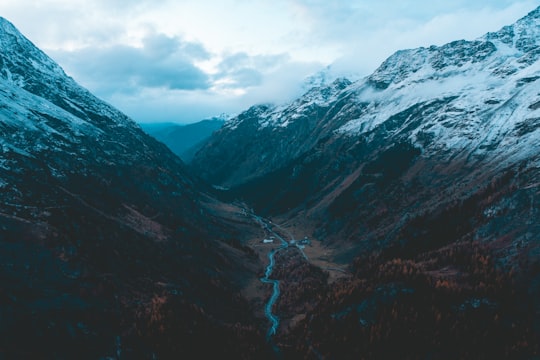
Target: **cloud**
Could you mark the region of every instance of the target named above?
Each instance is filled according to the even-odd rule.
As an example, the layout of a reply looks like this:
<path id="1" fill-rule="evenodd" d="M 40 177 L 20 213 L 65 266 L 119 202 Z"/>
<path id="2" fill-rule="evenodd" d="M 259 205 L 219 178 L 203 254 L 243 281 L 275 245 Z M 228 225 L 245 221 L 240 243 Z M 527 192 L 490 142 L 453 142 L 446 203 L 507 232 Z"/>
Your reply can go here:
<path id="1" fill-rule="evenodd" d="M 299 93 L 304 78 L 333 62 L 332 69 L 367 76 L 387 57 L 399 49 L 442 44 L 460 38 L 472 39 L 511 23 L 538 5 L 538 0 L 494 0 L 489 2 L 414 0 L 388 0 L 376 2 L 371 0 L 266 0 L 174 1 L 130 0 L 128 7 L 125 0 L 1 0 L 0 12 L 35 43 L 53 57 L 70 75 L 93 92 L 140 121 L 162 120 L 189 122 L 224 112 L 238 112 L 255 103 L 288 101 Z"/>
<path id="2" fill-rule="evenodd" d="M 255 74 L 246 75 L 248 80 L 241 77 L 239 73 L 249 74 L 249 69 L 231 64 L 235 76 L 230 83 L 221 83 L 215 78 L 212 88 L 192 90 L 167 90 L 155 88 L 142 88 L 138 94 L 115 93 L 107 99 L 137 121 L 144 122 L 166 122 L 171 121 L 183 123 L 188 123 L 201 120 L 222 113 L 236 114 L 258 103 L 281 103 L 292 99 L 300 95 L 302 91 L 301 82 L 309 75 L 321 68 L 321 63 L 301 63 L 288 60 L 273 67 L 269 65 L 266 70 Z M 256 84 L 251 85 L 250 75 L 256 77 Z M 239 86 L 242 81 L 245 87 Z"/>
<path id="3" fill-rule="evenodd" d="M 245 52 L 239 52 L 225 55 L 216 67 L 216 72 L 213 77 L 214 82 L 217 87 L 224 87 L 234 89 L 244 89 L 262 85 L 265 76 L 274 72 L 281 67 L 292 61 L 287 54 L 267 55 L 250 55 Z"/>
<path id="4" fill-rule="evenodd" d="M 260 86 L 252 88 L 242 97 L 242 101 L 248 106 L 258 103 L 282 103 L 293 99 L 301 95 L 304 90 L 303 83 L 307 77 L 319 71 L 323 68 L 323 64 L 316 62 L 298 62 L 290 60 L 280 64 L 280 66 L 264 74 L 263 75 Z"/>
<path id="5" fill-rule="evenodd" d="M 294 61 L 287 54 L 251 55 L 245 52 L 218 54 L 212 54 L 200 43 L 184 40 L 180 37 L 167 35 L 150 31 L 142 40 L 139 46 L 118 45 L 114 46 L 90 47 L 69 51 L 61 50 L 53 51 L 52 56 L 65 68 L 66 72 L 97 95 L 112 103 L 137 121 L 146 122 L 173 121 L 188 123 L 210 117 L 223 112 L 237 113 L 256 103 L 269 102 L 283 102 L 300 95 L 301 84 L 305 77 L 320 69 L 323 65 L 317 62 L 306 63 Z M 214 62 L 212 71 L 203 71 L 198 64 L 206 62 Z"/>
<path id="6" fill-rule="evenodd" d="M 310 19 L 315 33 L 313 39 L 336 44 L 341 55 L 335 59 L 335 64 L 344 70 L 367 75 L 376 69 L 386 58 L 399 49 L 414 48 L 423 46 L 440 45 L 459 39 L 471 40 L 483 35 L 488 31 L 496 31 L 505 25 L 510 24 L 538 5 L 537 1 L 528 0 L 522 1 L 500 0 L 487 3 L 462 0 L 447 2 L 420 0 L 414 2 L 398 0 L 388 0 L 384 2 L 358 1 L 338 6 L 339 0 L 331 6 L 315 6 L 320 0 L 295 0 L 300 7 L 305 7 L 304 16 Z"/>
<path id="7" fill-rule="evenodd" d="M 68 73 L 102 96 L 108 97 L 115 93 L 135 94 L 139 92 L 144 88 L 158 88 L 172 90 L 185 90 L 206 89 L 210 87 L 209 76 L 196 66 L 195 62 L 206 59 L 210 56 L 201 44 L 183 41 L 180 37 L 170 37 L 163 34 L 151 33 L 143 39 L 141 47 L 123 45 L 100 47 L 91 47 L 69 51 L 55 51 L 51 54 L 64 66 Z"/>

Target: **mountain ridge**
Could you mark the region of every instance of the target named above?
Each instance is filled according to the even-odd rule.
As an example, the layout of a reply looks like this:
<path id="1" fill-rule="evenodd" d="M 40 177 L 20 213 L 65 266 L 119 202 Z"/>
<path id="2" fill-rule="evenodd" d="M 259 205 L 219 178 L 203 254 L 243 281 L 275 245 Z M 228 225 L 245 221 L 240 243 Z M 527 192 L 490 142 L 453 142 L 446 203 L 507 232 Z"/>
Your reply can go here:
<path id="1" fill-rule="evenodd" d="M 501 133 L 512 132 L 503 115 L 492 115 L 497 112 L 510 118 L 515 111 L 516 103 L 505 102 L 516 96 L 523 98 L 522 110 L 512 116 L 512 123 L 519 128 L 518 115 L 535 116 L 534 106 L 539 99 L 532 86 L 527 84 L 535 81 L 538 73 L 538 8 L 512 26 L 505 27 L 498 32 L 485 35 L 478 40 L 470 41 L 461 40 L 441 46 L 398 51 L 387 59 L 372 75 L 341 88 L 329 105 L 334 113 L 326 109 L 319 109 L 319 114 L 310 113 L 299 105 L 299 101 L 309 103 L 309 91 L 299 99 L 283 106 L 260 108 L 259 115 L 250 110 L 227 123 L 224 128 L 233 130 L 248 118 L 257 117 L 258 131 L 264 131 L 265 126 L 270 126 L 278 133 L 287 131 L 281 129 L 297 122 L 306 123 L 305 117 L 332 119 L 318 124 L 319 128 L 326 127 L 325 135 L 332 136 L 334 131 L 347 136 L 362 136 L 378 127 L 390 118 L 404 112 L 413 105 L 442 98 L 448 99 L 447 114 L 437 115 L 440 119 L 429 124 L 420 125 L 411 135 L 411 141 L 415 143 L 417 135 L 448 147 L 456 146 L 456 140 L 444 139 L 445 133 L 459 134 L 465 143 L 475 136 L 474 131 L 484 132 L 489 122 L 496 123 Z M 459 117 L 459 113 L 467 117 L 466 107 L 473 107 L 473 102 L 477 103 L 476 113 L 472 116 L 474 121 L 460 129 L 453 125 L 448 117 Z M 220 167 L 213 164 L 206 170 L 210 173 L 202 175 L 208 180 L 219 182 L 224 176 L 214 176 Z M 298 125 L 289 134 L 289 138 L 309 137 L 301 132 L 302 126 Z M 216 185 L 239 185 L 243 180 L 239 176 Z M 263 164 L 255 159 L 248 173 L 262 175 L 256 169 Z M 266 159 L 275 155 L 270 150 L 252 150 Z M 200 171 L 198 163 L 204 163 L 204 149 L 199 155 L 201 161 L 194 159 L 194 170 Z M 239 151 L 230 155 L 238 164 L 245 160 Z M 219 132 L 208 144 L 208 152 L 211 152 L 219 137 Z M 445 131 L 445 124 L 455 127 L 453 132 Z M 511 141 L 509 136 L 492 140 L 495 141 Z M 345 107 L 337 98 L 348 99 Z M 530 137 L 530 145 L 535 147 L 534 139 Z M 517 47 L 508 47 L 509 42 L 515 43 Z M 288 107 L 288 112 L 275 110 Z M 531 98 L 530 104 L 525 101 L 527 96 Z M 268 170 L 274 170 L 276 166 L 269 166 Z M 513 33 L 511 40 L 506 36 Z M 492 141 L 485 137 L 486 142 Z"/>
<path id="2" fill-rule="evenodd" d="M 145 134 L 135 122 L 76 83 L 52 60 L 21 34 L 6 20 L 0 20 L 0 233 L 2 285 L 0 290 L 1 326 L 0 357 L 15 358 L 57 357 L 74 358 L 99 358 L 121 356 L 144 358 L 178 356 L 178 348 L 195 350 L 204 356 L 215 356 L 215 350 L 202 346 L 208 333 L 215 333 L 222 354 L 250 353 L 264 355 L 268 350 L 247 302 L 240 293 L 239 273 L 244 278 L 255 277 L 260 263 L 241 242 L 240 227 L 248 233 L 257 231 L 247 222 L 233 222 L 234 207 L 227 207 L 208 194 L 207 189 L 188 173 L 184 163 L 163 144 Z M 243 342 L 238 337 L 250 338 L 251 351 L 229 345 Z"/>

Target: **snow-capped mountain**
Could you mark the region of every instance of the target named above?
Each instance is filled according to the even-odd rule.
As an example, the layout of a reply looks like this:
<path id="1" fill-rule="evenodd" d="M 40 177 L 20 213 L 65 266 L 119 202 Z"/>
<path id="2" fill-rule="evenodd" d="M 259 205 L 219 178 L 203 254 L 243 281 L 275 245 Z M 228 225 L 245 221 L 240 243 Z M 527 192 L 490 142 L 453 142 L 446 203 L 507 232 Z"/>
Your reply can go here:
<path id="1" fill-rule="evenodd" d="M 345 78 L 340 78 L 327 85 L 313 87 L 301 97 L 288 104 L 278 105 L 267 104 L 258 107 L 254 107 L 255 111 L 259 112 L 259 119 L 258 124 L 260 128 L 269 127 L 286 127 L 297 119 L 301 118 L 304 113 L 312 111 L 312 109 L 318 107 L 322 108 L 327 107 L 335 101 L 337 96 L 344 88 L 348 86 L 351 82 Z M 234 129 L 241 123 L 242 119 L 238 117 L 230 119 L 226 124 L 226 127 Z"/>
<path id="2" fill-rule="evenodd" d="M 302 89 L 306 92 L 315 87 L 321 87 L 328 86 L 336 80 L 340 78 L 345 78 L 353 82 L 361 78 L 359 74 L 352 71 L 338 70 L 334 64 L 330 64 L 321 70 L 308 76 L 304 81 L 302 85 Z"/>
<path id="3" fill-rule="evenodd" d="M 0 65 L 0 76 L 9 83 L 47 100 L 70 113 L 77 115 L 99 127 L 99 117 L 106 117 L 112 119 L 117 126 L 132 125 L 133 121 L 116 109 L 97 98 L 65 74 L 61 67 L 35 46 L 27 39 L 7 20 L 0 18 L 0 29 L 1 33 L 0 46 L 2 50 L 2 57 Z M 84 112 L 79 108 L 84 103 Z"/>
<path id="4" fill-rule="evenodd" d="M 277 304 L 282 314 L 289 314 L 292 339 L 287 348 L 297 347 L 296 357 L 332 358 L 341 353 L 353 358 L 403 358 L 534 357 L 538 352 L 538 330 L 540 322 L 540 241 L 540 7 L 517 22 L 473 41 L 460 40 L 441 46 L 398 51 L 369 76 L 355 82 L 339 80 L 329 86 L 314 87 L 297 100 L 282 106 L 266 105 L 254 106 L 230 121 L 210 138 L 191 163 L 192 169 L 209 182 L 225 188 L 223 196 L 244 200 L 259 213 L 271 215 L 274 222 L 323 245 L 323 250 L 306 251 L 310 265 L 328 261 L 348 266 L 351 273 L 319 292 L 301 293 L 309 299 L 322 298 L 319 305 L 302 313 L 303 320 L 296 322 L 297 288 L 314 282 L 314 270 L 308 282 L 285 267 L 279 279 L 287 298 Z M 523 333 L 531 334 L 524 346 L 506 345 L 516 324 L 524 325 Z"/>
<path id="5" fill-rule="evenodd" d="M 222 317 L 221 306 L 226 306 L 237 327 L 239 318 L 251 323 L 248 307 L 225 271 L 234 272 L 253 261 L 238 244 L 238 238 L 220 211 L 220 203 L 208 196 L 186 171 L 185 166 L 167 147 L 146 134 L 131 119 L 80 86 L 51 59 L 36 47 L 5 19 L 0 18 L 0 269 L 2 276 L 0 295 L 3 339 L 0 343 L 0 357 L 13 358 L 108 358 L 124 356 L 141 358 L 176 357 L 178 345 L 183 349 L 194 347 L 212 330 L 218 339 L 236 337 L 227 329 L 229 320 Z M 213 349 L 202 349 L 202 357 L 215 357 Z M 224 344 L 219 351 L 231 346 Z"/>
<path id="6" fill-rule="evenodd" d="M 131 210 L 122 211 L 122 201 L 129 207 L 144 199 L 130 199 L 122 188 L 128 184 L 139 181 L 134 175 L 139 172 L 152 173 L 163 182 L 149 188 L 147 207 L 156 209 L 156 199 L 177 196 L 180 203 L 190 207 L 197 195 L 192 191 L 192 181 L 183 169 L 183 164 L 162 145 L 146 135 L 132 120 L 108 104 L 98 99 L 67 76 L 60 67 L 17 31 L 8 21 L 0 19 L 0 44 L 2 51 L 0 58 L 0 115 L 2 135 L 0 139 L 1 151 L 0 181 L 2 185 L 5 213 L 14 214 L 25 208 L 39 208 L 43 203 L 47 193 L 68 192 L 84 198 L 84 181 L 101 185 L 104 196 L 118 201 L 116 210 L 128 217 Z M 34 173 L 32 181 L 22 176 L 30 165 Z M 162 187 L 169 183 L 174 183 L 169 194 L 164 195 Z M 44 186 L 49 189 L 45 192 L 36 193 L 32 186 Z M 155 165 L 171 169 L 159 176 Z M 35 221 L 44 221 L 43 214 L 34 211 Z M 133 226 L 135 230 L 145 233 L 144 229 Z M 95 200 L 90 196 L 87 200 L 91 203 Z M 90 188 L 90 193 L 98 189 Z"/>
<path id="7" fill-rule="evenodd" d="M 0 81 L 2 81 L 3 115 L 2 122 L 5 134 L 9 131 L 17 132 L 17 136 L 3 136 L 0 140 L 5 149 L 18 149 L 29 154 L 34 154 L 46 151 L 67 151 L 69 147 L 74 146 L 83 154 L 100 150 L 83 146 L 85 137 L 109 146 L 127 157 L 145 156 L 145 142 L 147 138 L 133 121 L 116 109 L 94 96 L 65 74 L 57 64 L 29 41 L 7 20 L 0 18 L 0 46 L 2 50 L 0 61 Z M 127 151 L 122 141 L 129 137 L 140 144 Z M 93 158 L 99 162 L 107 162 L 104 158 L 97 155 Z M 51 158 L 50 167 L 54 167 L 55 158 Z"/>
<path id="8" fill-rule="evenodd" d="M 280 106 L 266 105 L 254 107 L 228 122 L 223 130 L 210 140 L 206 150 L 201 151 L 194 160 L 197 169 L 199 163 L 206 163 L 209 167 L 200 171 L 208 180 L 227 185 L 239 184 L 251 178 L 233 175 L 240 169 L 233 168 L 229 174 L 205 161 L 207 152 L 222 152 L 215 147 L 240 132 L 251 131 L 250 135 L 242 134 L 244 145 L 225 149 L 228 155 L 225 161 L 234 159 L 235 167 L 256 153 L 259 158 L 247 173 L 261 175 L 253 169 L 264 166 L 269 172 L 313 148 L 312 133 L 316 129 L 328 136 L 370 137 L 376 131 L 387 129 L 385 137 L 409 141 L 427 154 L 447 152 L 451 157 L 462 150 L 471 156 L 505 156 L 501 166 L 538 153 L 540 144 L 537 140 L 539 127 L 540 99 L 538 84 L 540 77 L 539 47 L 540 37 L 540 10 L 537 9 L 512 25 L 473 41 L 460 40 L 442 46 L 399 51 L 386 60 L 371 76 L 351 84 L 345 80 L 339 80 L 327 87 L 314 87 L 292 103 Z M 255 145 L 263 138 L 272 145 Z M 294 143 L 290 147 L 277 139 Z M 277 165 L 272 158 L 280 153 Z M 244 146 L 254 146 L 246 152 Z"/>
<path id="9" fill-rule="evenodd" d="M 354 237 L 380 239 L 382 228 L 395 227 L 395 235 L 411 217 L 442 207 L 450 201 L 463 201 L 505 174 L 516 174 L 511 185 L 536 191 L 534 177 L 540 166 L 540 33 L 540 7 L 512 25 L 473 41 L 460 40 L 442 46 L 399 51 L 390 57 L 371 75 L 353 83 L 340 79 L 328 87 L 314 88 L 290 104 L 279 106 L 264 105 L 253 107 L 227 123 L 223 129 L 215 133 L 193 160 L 193 169 L 204 178 L 217 185 L 236 188 L 237 196 L 251 200 L 260 209 L 278 214 L 289 211 L 320 224 L 329 223 L 320 235 L 349 239 Z M 270 186 L 278 188 L 270 194 L 260 190 Z"/>
<path id="10" fill-rule="evenodd" d="M 347 122 L 337 132 L 359 136 L 366 134 L 394 117 L 399 117 L 415 106 L 422 106 L 426 116 L 419 123 L 417 118 L 403 119 L 400 125 L 392 130 L 393 134 L 404 133 L 410 141 L 427 151 L 440 152 L 442 148 L 454 152 L 466 148 L 471 156 L 505 156 L 512 162 L 539 152 L 538 136 L 540 97 L 538 90 L 540 75 L 540 11 L 536 10 L 512 26 L 507 26 L 498 32 L 488 34 L 474 41 L 456 41 L 442 46 L 400 51 L 389 58 L 371 76 L 347 90 L 353 92 L 357 102 L 365 104 L 360 116 Z M 435 101 L 437 106 L 429 105 Z"/>
<path id="11" fill-rule="evenodd" d="M 351 84 L 349 80 L 341 78 L 326 86 L 313 88 L 302 96 L 291 103 L 282 105 L 265 104 L 254 106 L 240 115 L 231 119 L 205 143 L 195 156 L 190 165 L 209 182 L 223 186 L 232 186 L 257 177 L 276 169 L 312 148 L 320 138 L 334 128 L 337 124 L 329 122 L 331 110 L 341 97 L 344 89 Z"/>

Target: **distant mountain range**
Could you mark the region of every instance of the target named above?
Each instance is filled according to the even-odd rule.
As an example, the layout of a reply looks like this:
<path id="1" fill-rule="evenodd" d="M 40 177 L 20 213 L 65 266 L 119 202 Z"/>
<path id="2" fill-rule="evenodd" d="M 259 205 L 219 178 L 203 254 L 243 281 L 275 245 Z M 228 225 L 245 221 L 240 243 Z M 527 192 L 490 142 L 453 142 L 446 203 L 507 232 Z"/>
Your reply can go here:
<path id="1" fill-rule="evenodd" d="M 0 18 L 0 332 L 0 358 L 258 358 L 371 358 L 376 359 L 451 358 L 537 358 L 540 351 L 540 7 L 513 24 L 472 41 L 455 41 L 445 45 L 398 51 L 369 76 L 362 79 L 334 77 L 328 69 L 313 77 L 305 94 L 287 104 L 258 104 L 231 118 L 210 120 L 187 126 L 144 125 L 145 132 L 130 119 L 83 88 L 4 19 Z"/>
<path id="2" fill-rule="evenodd" d="M 144 131 L 166 145 L 185 162 L 190 162 L 202 142 L 210 137 L 213 132 L 221 128 L 225 122 L 231 117 L 223 113 L 221 116 L 203 120 L 195 123 L 183 125 L 172 123 L 146 123 L 140 124 Z"/>

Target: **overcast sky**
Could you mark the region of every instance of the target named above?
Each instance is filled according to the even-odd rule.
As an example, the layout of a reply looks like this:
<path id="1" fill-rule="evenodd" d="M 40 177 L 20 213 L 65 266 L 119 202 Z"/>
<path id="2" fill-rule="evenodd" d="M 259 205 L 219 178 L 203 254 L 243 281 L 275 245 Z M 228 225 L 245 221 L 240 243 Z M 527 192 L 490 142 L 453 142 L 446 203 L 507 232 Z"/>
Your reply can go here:
<path id="1" fill-rule="evenodd" d="M 352 73 L 362 77 L 370 74 L 384 59 L 399 49 L 443 44 L 456 39 L 473 39 L 512 23 L 540 5 L 540 0 L 513 1 L 509 0 L 480 1 L 462 0 L 186 0 L 0 0 L 0 15 L 11 21 L 33 42 L 52 57 L 77 81 L 139 122 L 191 122 L 223 113 L 237 113 L 255 103 L 285 101 L 301 92 L 300 84 L 305 77 L 330 64 L 336 72 Z"/>

